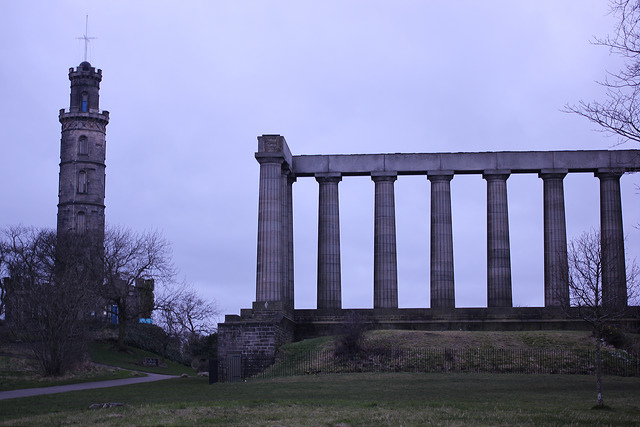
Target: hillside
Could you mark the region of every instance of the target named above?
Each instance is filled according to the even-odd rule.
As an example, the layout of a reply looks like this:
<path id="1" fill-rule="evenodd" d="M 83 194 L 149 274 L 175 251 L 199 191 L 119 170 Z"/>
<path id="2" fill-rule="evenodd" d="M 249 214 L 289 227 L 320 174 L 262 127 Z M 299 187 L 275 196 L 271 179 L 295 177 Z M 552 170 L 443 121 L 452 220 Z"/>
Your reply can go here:
<path id="1" fill-rule="evenodd" d="M 569 350 L 574 349 L 593 349 L 593 339 L 589 331 L 534 331 L 512 332 L 497 332 L 441 331 L 375 330 L 364 333 L 363 340 L 361 346 L 366 349 L 377 348 L 387 348 L 410 349 L 420 348 L 437 349 L 529 349 L 536 348 Z M 297 353 L 301 351 L 315 351 L 332 350 L 334 347 L 335 337 L 322 337 L 284 345 L 281 350 L 286 353 Z"/>
<path id="2" fill-rule="evenodd" d="M 277 355 L 275 364 L 266 370 L 263 376 L 272 376 L 348 372 L 466 372 L 489 373 L 546 373 L 589 374 L 595 371 L 594 341 L 589 331 L 532 331 L 520 332 L 414 331 L 380 330 L 366 332 L 358 339 L 353 338 L 345 340 L 344 336 L 324 337 L 289 344 L 282 347 Z M 616 349 L 608 344 L 603 347 L 603 358 L 605 375 L 640 375 L 640 360 L 633 349 L 638 347 L 638 335 L 624 335 L 628 349 Z"/>

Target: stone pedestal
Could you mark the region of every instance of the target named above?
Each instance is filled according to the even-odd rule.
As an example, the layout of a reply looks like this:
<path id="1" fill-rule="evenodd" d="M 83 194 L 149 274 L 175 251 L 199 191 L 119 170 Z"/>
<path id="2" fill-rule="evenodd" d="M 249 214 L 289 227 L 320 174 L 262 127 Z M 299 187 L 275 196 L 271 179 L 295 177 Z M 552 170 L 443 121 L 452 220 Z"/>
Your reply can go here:
<path id="1" fill-rule="evenodd" d="M 252 309 L 243 309 L 241 315 L 226 315 L 224 323 L 218 324 L 218 342 L 219 376 L 221 381 L 231 381 L 229 374 L 231 356 L 238 356 L 241 370 L 240 377 L 246 378 L 259 373 L 272 364 L 275 359 L 276 352 L 281 345 L 293 341 L 295 328 L 293 313 L 284 303 L 255 302 Z"/>
<path id="2" fill-rule="evenodd" d="M 374 241 L 374 308 L 398 308 L 397 252 L 396 245 L 395 203 L 394 192 L 394 182 L 397 178 L 396 173 L 372 173 L 371 177 L 375 184 Z"/>

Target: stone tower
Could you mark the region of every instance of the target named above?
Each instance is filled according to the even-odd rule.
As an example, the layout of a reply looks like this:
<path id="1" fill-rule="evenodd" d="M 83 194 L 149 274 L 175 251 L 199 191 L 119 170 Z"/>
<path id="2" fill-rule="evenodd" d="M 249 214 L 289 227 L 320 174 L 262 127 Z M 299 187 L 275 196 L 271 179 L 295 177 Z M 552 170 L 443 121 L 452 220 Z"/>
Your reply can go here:
<path id="1" fill-rule="evenodd" d="M 95 236 L 100 241 L 104 240 L 105 217 L 105 184 L 106 128 L 109 121 L 109 111 L 99 111 L 99 88 L 102 77 L 102 70 L 97 70 L 84 60 L 76 69 L 70 68 L 69 77 L 71 82 L 70 105 L 68 112 L 64 109 L 60 109 L 59 118 L 62 128 L 60 155 L 59 190 L 59 198 L 57 220 L 57 235 L 68 232 L 85 233 Z"/>

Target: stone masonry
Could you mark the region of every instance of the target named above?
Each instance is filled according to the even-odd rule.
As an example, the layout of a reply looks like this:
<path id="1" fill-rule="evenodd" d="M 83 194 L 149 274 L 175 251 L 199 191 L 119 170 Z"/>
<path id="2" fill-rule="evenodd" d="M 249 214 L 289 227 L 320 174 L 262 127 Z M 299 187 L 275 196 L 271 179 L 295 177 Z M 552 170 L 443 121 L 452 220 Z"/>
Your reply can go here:
<path id="1" fill-rule="evenodd" d="M 57 226 L 58 234 L 67 232 L 90 233 L 98 238 L 98 245 L 103 240 L 105 224 L 105 185 L 106 127 L 109 122 L 109 111 L 99 111 L 99 88 L 102 77 L 102 71 L 93 67 L 86 60 L 75 69 L 68 70 L 71 83 L 70 104 L 69 111 L 60 110 L 59 117 L 62 128 L 60 155 L 59 196 Z"/>
<path id="2" fill-rule="evenodd" d="M 260 165 L 256 298 L 252 309 L 242 309 L 240 316 L 230 315 L 219 326 L 219 357 L 223 359 L 233 353 L 240 353 L 247 361 L 257 357 L 273 358 L 280 345 L 291 340 L 335 332 L 348 312 L 356 312 L 369 323 L 389 328 L 434 329 L 575 329 L 581 325 L 567 319 L 561 307 L 568 307 L 567 244 L 563 180 L 568 173 L 592 173 L 600 182 L 600 211 L 603 254 L 603 291 L 610 304 L 620 307 L 627 306 L 625 282 L 624 239 L 619 178 L 626 172 L 640 171 L 640 150 L 609 150 L 575 151 L 326 155 L 292 156 L 284 137 L 277 135 L 259 136 L 256 157 Z M 431 245 L 430 276 L 431 308 L 398 309 L 397 257 L 396 244 L 394 183 L 404 175 L 426 175 L 431 187 Z M 487 308 L 473 309 L 457 308 L 455 304 L 451 200 L 451 182 L 457 174 L 480 174 L 487 182 Z M 544 237 L 544 283 L 545 307 L 533 308 L 512 307 L 512 294 L 507 181 L 511 174 L 537 174 L 543 187 Z M 343 176 L 369 176 L 374 183 L 374 309 L 351 310 L 341 307 L 340 231 L 338 186 Z M 318 233 L 317 310 L 294 310 L 292 183 L 306 177 L 315 178 L 319 185 Z"/>

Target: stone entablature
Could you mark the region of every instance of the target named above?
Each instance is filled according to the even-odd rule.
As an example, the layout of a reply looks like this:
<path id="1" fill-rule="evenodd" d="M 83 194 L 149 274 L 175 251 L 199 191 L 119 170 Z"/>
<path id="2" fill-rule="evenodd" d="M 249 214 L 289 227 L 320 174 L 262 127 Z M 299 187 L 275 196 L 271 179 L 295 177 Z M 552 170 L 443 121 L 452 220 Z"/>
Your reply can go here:
<path id="1" fill-rule="evenodd" d="M 569 173 L 580 172 L 596 172 L 603 169 L 609 169 L 623 172 L 640 171 L 640 150 L 588 150 L 584 151 L 568 151 L 476 152 L 445 153 L 381 154 L 324 155 L 303 155 L 293 156 L 293 172 L 296 177 L 313 176 L 318 173 L 339 173 L 346 176 L 368 175 L 374 172 L 388 171 L 403 175 L 427 174 L 438 171 L 450 171 L 454 174 L 481 174 L 493 170 L 506 170 L 512 173 L 539 173 L 545 170 L 564 170 Z"/>

